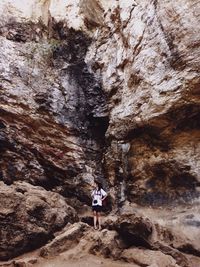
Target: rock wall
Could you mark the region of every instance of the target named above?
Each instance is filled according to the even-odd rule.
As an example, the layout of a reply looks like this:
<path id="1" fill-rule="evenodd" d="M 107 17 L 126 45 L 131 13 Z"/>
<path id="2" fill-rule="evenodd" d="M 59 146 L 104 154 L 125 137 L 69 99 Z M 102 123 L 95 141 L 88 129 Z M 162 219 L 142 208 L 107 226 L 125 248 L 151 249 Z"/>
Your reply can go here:
<path id="1" fill-rule="evenodd" d="M 91 48 L 87 58 L 92 67 L 102 78 L 103 87 L 108 96 L 110 115 L 109 126 L 106 136 L 110 143 L 105 158 L 108 175 L 113 185 L 125 178 L 127 196 L 128 200 L 142 203 L 159 204 L 170 203 L 178 200 L 187 202 L 199 196 L 199 173 L 200 163 L 199 159 L 200 143 L 199 120 L 200 116 L 199 79 L 199 56 L 200 52 L 198 31 L 199 27 L 199 8 L 198 1 L 180 1 L 176 2 L 170 1 L 113 1 L 113 6 L 105 13 L 103 26 L 98 30 L 96 41 Z"/>
<path id="2" fill-rule="evenodd" d="M 0 98 L 0 180 L 9 186 L 18 181 L 22 181 L 32 185 L 44 187 L 48 196 L 48 191 L 54 191 L 64 196 L 68 204 L 80 210 L 84 204 L 90 205 L 90 193 L 91 185 L 95 177 L 104 178 L 102 162 L 102 156 L 105 140 L 105 132 L 108 126 L 108 114 L 106 97 L 101 87 L 101 83 L 89 69 L 84 59 L 89 46 L 92 41 L 91 37 L 81 30 L 70 28 L 65 21 L 56 21 L 50 14 L 53 4 L 46 1 L 30 2 L 25 5 L 20 1 L 2 1 L 2 15 L 0 33 L 0 75 L 1 82 L 0 89 L 1 93 Z M 17 252 L 13 249 L 12 253 L 4 257 L 5 250 L 11 250 L 5 246 L 1 258 L 12 257 L 24 251 L 29 250 L 34 247 L 30 244 L 35 241 L 28 237 L 25 245 Z M 57 230 L 50 227 L 46 229 L 45 241 L 51 238 L 53 231 Z M 23 231 L 24 220 L 20 221 L 18 216 L 14 224 L 21 225 L 21 231 Z M 8 224 L 12 229 L 12 214 L 8 214 Z M 7 223 L 1 225 L 1 231 L 7 233 Z M 7 242 L 8 235 L 4 234 L 2 242 Z M 1 207 L 5 201 L 0 196 Z M 45 19 L 48 13 L 48 24 Z M 16 198 L 20 203 L 20 199 L 16 194 Z M 30 233 L 35 231 L 33 227 Z M 63 226 L 68 222 L 64 221 Z M 38 241 L 38 246 L 42 245 Z"/>
<path id="3" fill-rule="evenodd" d="M 178 246 L 184 252 L 195 253 L 198 257 L 199 249 L 197 245 L 200 175 L 200 123 L 199 56 L 199 6 L 197 0 L 160 1 L 84 0 L 65 0 L 22 1 L 2 0 L 0 4 L 0 127 L 0 179 L 3 183 L 0 189 L 0 203 L 4 203 L 5 190 L 14 190 L 16 182 L 19 187 L 30 186 L 30 192 L 39 186 L 41 191 L 48 195 L 53 191 L 78 211 L 86 209 L 90 203 L 90 191 L 92 182 L 96 178 L 101 179 L 109 189 L 113 211 L 124 214 L 137 207 L 143 217 L 151 205 L 155 210 L 148 214 L 155 224 L 160 224 L 157 208 L 166 208 L 164 227 L 173 219 L 170 230 L 177 226 L 188 233 L 184 236 L 188 244 Z M 1 248 L 0 255 L 1 259 L 11 257 L 36 247 L 28 236 L 34 236 L 34 226 L 25 236 L 20 235 L 25 245 L 13 255 L 7 246 Z M 7 233 L 7 226 L 12 228 L 13 212 L 3 214 L 4 222 L 1 226 L 2 233 Z M 42 243 L 47 242 L 56 230 L 49 221 Z M 19 222 L 19 215 L 16 214 L 16 227 L 23 231 L 23 221 Z M 186 209 L 191 209 L 191 214 L 187 213 L 183 217 L 178 215 Z M 36 226 L 28 212 L 23 220 L 29 220 Z M 15 192 L 16 202 L 20 201 L 22 196 Z M 172 207 L 176 207 L 178 211 L 176 218 Z M 12 201 L 6 205 L 13 209 Z M 68 220 L 63 220 L 61 227 L 66 224 Z M 6 244 L 7 234 L 3 235 Z M 48 196 L 43 201 L 47 203 Z M 168 242 L 169 246 L 176 246 Z"/>
<path id="4" fill-rule="evenodd" d="M 89 70 L 84 60 L 91 38 L 81 31 L 70 28 L 62 21 L 54 21 L 54 18 L 48 20 L 48 26 L 40 20 L 36 21 L 32 15 L 24 20 L 25 13 L 21 20 L 15 21 L 9 17 L 7 22 L 2 19 L 1 36 L 1 51 L 2 55 L 1 62 L 1 142 L 2 146 L 1 163 L 1 180 L 9 184 L 16 180 L 25 180 L 36 185 L 41 185 L 46 188 L 51 189 L 62 184 L 62 188 L 57 190 L 65 191 L 63 185 L 73 187 L 72 192 L 77 196 L 81 196 L 76 188 L 79 183 L 90 183 L 98 173 L 102 173 L 101 160 L 101 153 L 104 136 L 108 123 L 108 117 L 105 96 L 101 88 L 101 83 Z M 90 201 L 87 197 L 87 193 L 84 201 Z M 96 168 L 96 162 L 99 163 Z"/>

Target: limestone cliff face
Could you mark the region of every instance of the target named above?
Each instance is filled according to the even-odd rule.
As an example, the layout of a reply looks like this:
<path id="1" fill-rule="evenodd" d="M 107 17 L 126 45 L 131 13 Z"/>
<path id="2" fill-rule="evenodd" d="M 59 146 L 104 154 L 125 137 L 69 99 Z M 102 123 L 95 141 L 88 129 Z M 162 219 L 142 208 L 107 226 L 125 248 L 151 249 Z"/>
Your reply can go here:
<path id="1" fill-rule="evenodd" d="M 187 245 L 179 244 L 167 241 L 167 245 L 198 255 L 200 250 L 197 237 L 199 221 L 198 214 L 198 207 L 200 179 L 200 95 L 199 60 L 200 52 L 199 43 L 200 8 L 197 0 L 134 1 L 96 0 L 47 0 L 15 1 L 2 0 L 0 4 L 0 137 L 0 180 L 5 183 L 0 189 L 3 195 L 7 187 L 12 189 L 26 186 L 26 195 L 31 194 L 34 187 L 39 191 L 46 192 L 45 203 L 49 191 L 53 191 L 78 211 L 90 204 L 90 187 L 95 177 L 101 179 L 110 190 L 112 209 L 122 213 L 131 212 L 136 202 L 143 216 L 149 206 L 171 208 L 175 206 L 180 210 L 184 207 L 191 208 L 193 213 L 173 219 L 172 229 L 175 224 L 183 228 Z M 10 250 L 5 246 L 0 251 L 1 258 L 6 259 L 33 248 L 32 240 L 21 235 L 24 245 L 15 254 L 5 252 Z M 8 227 L 12 228 L 13 212 L 9 213 L 2 212 L 0 224 L 2 234 Z M 50 239 L 55 230 L 49 221 L 43 241 Z M 174 211 L 167 211 L 165 226 L 172 219 Z M 50 207 L 54 208 L 54 203 L 48 203 L 48 209 L 41 203 L 44 215 Z M 160 223 L 156 213 L 150 213 L 155 224 Z M 28 211 L 23 217 L 32 222 L 32 216 Z M 68 222 L 63 218 L 59 228 Z M 73 211 L 64 209 L 64 216 Z M 19 233 L 12 230 L 13 238 Z M 8 237 L 4 233 L 2 243 Z M 15 191 L 15 197 L 22 197 Z M 4 203 L 4 197 L 0 198 L 0 202 Z M 12 247 L 18 246 L 18 240 Z M 149 242 L 148 248 L 154 246 Z"/>
<path id="2" fill-rule="evenodd" d="M 104 93 L 101 88 L 100 82 L 89 69 L 84 60 L 88 47 L 91 43 L 91 38 L 81 31 L 70 28 L 65 22 L 57 21 L 52 17 L 48 19 L 49 25 L 45 25 L 43 13 L 38 13 L 37 21 L 33 13 L 29 14 L 30 10 L 34 11 L 30 1 L 27 10 L 12 11 L 10 5 L 6 6 L 11 13 L 7 20 L 2 19 L 1 34 L 1 140 L 2 147 L 1 168 L 1 179 L 9 185 L 15 180 L 24 180 L 36 185 L 41 185 L 48 189 L 56 188 L 64 194 L 72 194 L 89 204 L 90 200 L 87 196 L 90 192 L 81 194 L 77 191 L 80 183 L 83 191 L 84 183 L 91 183 L 95 176 L 102 173 L 101 160 L 101 152 L 104 141 L 104 134 L 107 128 L 108 117 L 107 106 Z M 50 14 L 51 6 L 40 2 L 38 8 L 42 8 L 45 14 Z M 23 3 L 15 1 L 13 8 L 20 8 Z M 65 185 L 72 188 L 64 192 Z M 21 17 L 17 17 L 18 11 L 20 11 Z M 45 9 L 48 5 L 49 9 Z"/>
<path id="3" fill-rule="evenodd" d="M 197 1 L 142 1 L 138 2 L 114 1 L 112 6 L 105 15 L 104 24 L 97 34 L 97 39 L 91 48 L 88 60 L 96 71 L 102 76 L 103 88 L 108 93 L 110 114 L 109 127 L 106 135 L 111 143 L 106 158 L 109 177 L 113 180 L 113 184 L 119 180 L 118 175 L 122 180 L 126 177 L 128 200 L 136 200 L 140 202 L 169 202 L 177 198 L 189 199 L 198 194 L 200 158 L 199 159 L 200 145 L 199 120 L 200 116 L 199 101 L 199 59 L 200 53 L 198 32 L 199 28 L 199 6 Z M 122 156 L 116 155 L 116 149 L 121 152 Z M 127 163 L 123 162 L 125 156 Z M 116 161 L 121 161 L 121 166 Z M 118 173 L 114 169 L 118 168 Z"/>

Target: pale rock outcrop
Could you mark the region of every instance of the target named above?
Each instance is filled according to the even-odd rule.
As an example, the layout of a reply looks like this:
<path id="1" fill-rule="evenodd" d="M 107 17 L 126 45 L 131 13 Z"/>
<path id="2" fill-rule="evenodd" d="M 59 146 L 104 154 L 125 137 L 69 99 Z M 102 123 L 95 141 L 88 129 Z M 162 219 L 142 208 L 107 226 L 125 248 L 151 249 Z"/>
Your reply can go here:
<path id="1" fill-rule="evenodd" d="M 59 254 L 75 247 L 76 247 L 80 240 L 85 234 L 89 227 L 87 224 L 81 223 L 76 223 L 72 225 L 67 225 L 62 231 L 61 233 L 55 233 L 55 238 L 49 243 L 40 250 L 40 256 L 44 257 L 53 256 L 59 255 Z"/>
<path id="2" fill-rule="evenodd" d="M 167 267 L 176 267 L 180 266 L 176 264 L 176 262 L 171 256 L 163 254 L 162 252 L 158 251 L 147 250 L 136 248 L 132 248 L 134 249 L 128 249 L 123 251 L 122 255 L 121 256 L 123 260 L 124 258 L 126 262 L 135 263 L 139 265 L 139 266 L 143 266 L 154 267 L 158 266 Z"/>
<path id="3" fill-rule="evenodd" d="M 102 79 L 103 88 L 108 93 L 110 115 L 109 126 L 106 135 L 111 144 L 108 148 L 105 157 L 108 175 L 112 185 L 125 184 L 127 200 L 145 204 L 156 204 L 171 203 L 176 201 L 187 202 L 199 196 L 199 184 L 200 180 L 199 173 L 200 163 L 199 159 L 200 145 L 199 119 L 200 113 L 199 82 L 199 57 L 200 53 L 198 32 L 199 28 L 199 6 L 198 1 L 147 1 L 112 1 L 112 5 L 104 15 L 104 23 L 102 27 L 97 29 L 96 38 L 87 55 L 87 61 L 91 67 Z"/>
<path id="4" fill-rule="evenodd" d="M 76 30 L 82 30 L 87 31 L 88 34 L 91 34 L 91 29 L 102 24 L 103 16 L 103 9 L 101 5 L 102 3 L 105 9 L 109 3 L 103 1 L 93 0 L 32 0 L 28 1 L 24 0 L 1 0 L 0 7 L 1 21 L 8 22 L 9 20 L 13 20 L 17 22 L 22 22 L 24 23 L 30 21 L 37 23 L 40 21 L 44 23 L 46 26 L 50 23 L 52 19 L 58 22 L 61 21 L 65 21 L 65 23 L 69 28 L 71 27 Z"/>

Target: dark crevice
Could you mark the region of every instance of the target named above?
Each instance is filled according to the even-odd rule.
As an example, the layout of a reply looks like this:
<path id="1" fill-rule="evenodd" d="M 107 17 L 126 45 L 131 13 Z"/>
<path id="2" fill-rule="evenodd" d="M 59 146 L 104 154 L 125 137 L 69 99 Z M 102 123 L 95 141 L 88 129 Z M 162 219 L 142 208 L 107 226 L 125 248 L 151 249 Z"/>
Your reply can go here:
<path id="1" fill-rule="evenodd" d="M 95 140 L 105 142 L 105 134 L 107 130 L 109 124 L 109 120 L 108 116 L 102 117 L 95 117 L 91 115 L 88 116 L 89 126 L 89 131 L 91 132 L 92 136 Z"/>
<path id="2" fill-rule="evenodd" d="M 118 232 L 119 236 L 123 241 L 126 247 L 126 248 L 130 248 L 132 246 L 141 247 L 149 249 L 151 249 L 151 242 L 149 241 L 153 231 L 152 226 L 149 220 L 148 219 L 144 219 L 141 217 L 137 217 L 133 214 L 134 215 L 130 215 L 123 219 L 123 221 L 120 221 L 120 217 L 116 223 L 114 229 Z"/>
<path id="3" fill-rule="evenodd" d="M 53 24 L 53 28 L 63 42 L 53 53 L 53 59 L 55 62 L 60 61 L 68 62 L 69 66 L 63 71 L 63 75 L 68 75 L 71 82 L 77 84 L 77 97 L 78 101 L 76 114 L 73 114 L 77 117 L 75 125 L 77 124 L 81 134 L 86 137 L 94 138 L 95 133 L 99 133 L 100 125 L 102 129 L 103 136 L 107 128 L 108 121 L 107 100 L 100 83 L 95 77 L 93 73 L 89 71 L 88 67 L 84 60 L 86 53 L 91 42 L 91 39 L 82 32 L 67 28 L 61 22 L 54 25 Z M 65 112 L 65 116 L 70 116 L 70 111 L 66 104 L 64 114 Z M 97 126 L 98 131 L 92 130 Z"/>
<path id="4" fill-rule="evenodd" d="M 142 247 L 147 249 L 151 249 L 151 246 L 147 240 L 143 239 L 140 235 L 141 234 L 132 234 L 125 231 L 121 231 L 123 232 L 119 232 L 119 234 L 124 243 L 126 244 L 127 248 L 129 248 L 133 246 L 138 247 Z"/>
<path id="5" fill-rule="evenodd" d="M 93 226 L 94 224 L 93 217 L 91 216 L 85 216 L 81 218 L 81 222 L 83 222 L 89 225 L 89 226 Z"/>
<path id="6" fill-rule="evenodd" d="M 128 140 L 139 139 L 141 138 L 145 144 L 147 144 L 150 148 L 154 148 L 156 147 L 160 149 L 161 151 L 166 152 L 170 150 L 171 148 L 170 141 L 164 136 L 162 136 L 162 129 L 159 129 L 161 128 L 155 126 L 145 125 L 146 126 L 139 127 L 135 129 L 130 130 L 129 132 L 124 139 L 128 141 Z"/>
<path id="7" fill-rule="evenodd" d="M 157 9 L 158 1 L 159 0 L 153 0 L 153 4 L 155 7 L 155 9 Z"/>
<path id="8" fill-rule="evenodd" d="M 174 108 L 165 115 L 169 121 L 170 121 L 174 124 L 172 124 L 173 128 L 173 132 L 185 131 L 197 129 L 198 131 L 200 128 L 200 105 L 198 104 L 186 104 L 188 105 L 184 105 Z"/>
<path id="9" fill-rule="evenodd" d="M 193 255 L 199 257 L 200 257 L 200 252 L 197 248 L 196 250 L 192 244 L 185 244 L 178 248 L 179 251 L 184 253 Z"/>
<path id="10" fill-rule="evenodd" d="M 5 129 L 6 128 L 6 124 L 4 122 L 0 121 L 0 129 Z"/>

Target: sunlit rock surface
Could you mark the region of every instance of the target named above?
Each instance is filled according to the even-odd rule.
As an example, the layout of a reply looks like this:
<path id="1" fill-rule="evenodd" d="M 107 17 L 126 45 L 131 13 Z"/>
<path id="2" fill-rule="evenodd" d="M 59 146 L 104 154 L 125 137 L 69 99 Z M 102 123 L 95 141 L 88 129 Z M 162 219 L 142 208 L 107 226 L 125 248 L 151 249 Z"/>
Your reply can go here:
<path id="1" fill-rule="evenodd" d="M 198 1 L 142 1 L 138 3 L 131 1 L 125 5 L 125 1 L 114 1 L 112 6 L 105 16 L 105 22 L 102 28 L 98 30 L 97 39 L 91 48 L 87 58 L 94 70 L 102 77 L 103 87 L 108 94 L 110 115 L 109 126 L 106 135 L 111 144 L 107 150 L 106 162 L 110 180 L 114 184 L 125 178 L 128 200 L 155 204 L 170 203 L 175 200 L 188 202 L 199 195 L 200 142 L 199 123 L 200 114 L 199 79 L 199 57 L 200 53 L 198 32 L 199 28 L 199 8 Z"/>
<path id="2" fill-rule="evenodd" d="M 199 216 L 200 158 L 200 95 L 199 60 L 200 52 L 199 43 L 200 8 L 197 0 L 157 1 L 90 0 L 14 1 L 2 0 L 0 4 L 0 131 L 0 178 L 3 190 L 13 190 L 13 183 L 20 187 L 26 185 L 36 189 L 39 184 L 50 195 L 52 190 L 66 198 L 67 203 L 75 208 L 86 222 L 92 222 L 84 213 L 90 204 L 90 191 L 93 180 L 99 177 L 110 192 L 109 204 L 115 213 L 104 224 L 105 230 L 92 239 L 93 233 L 89 228 L 84 236 L 79 234 L 72 247 L 79 252 L 82 248 L 81 240 L 90 244 L 84 252 L 125 261 L 140 266 L 173 266 L 198 267 L 199 263 L 200 248 L 198 243 L 200 220 Z M 27 236 L 22 234 L 23 228 L 18 232 L 24 245 L 16 254 L 9 254 L 5 247 L 1 247 L 1 259 L 14 256 L 42 245 L 53 237 L 51 222 L 47 222 L 49 231 L 42 243 L 27 243 Z M 54 254 L 54 239 L 49 253 Z M 32 193 L 27 190 L 27 199 Z M 11 227 L 12 219 L 6 223 Z M 14 202 L 14 194 L 9 200 Z M 66 238 L 61 235 L 61 242 Z M 13 243 L 13 248 L 19 246 Z M 27 200 L 23 194 L 23 201 Z"/>

